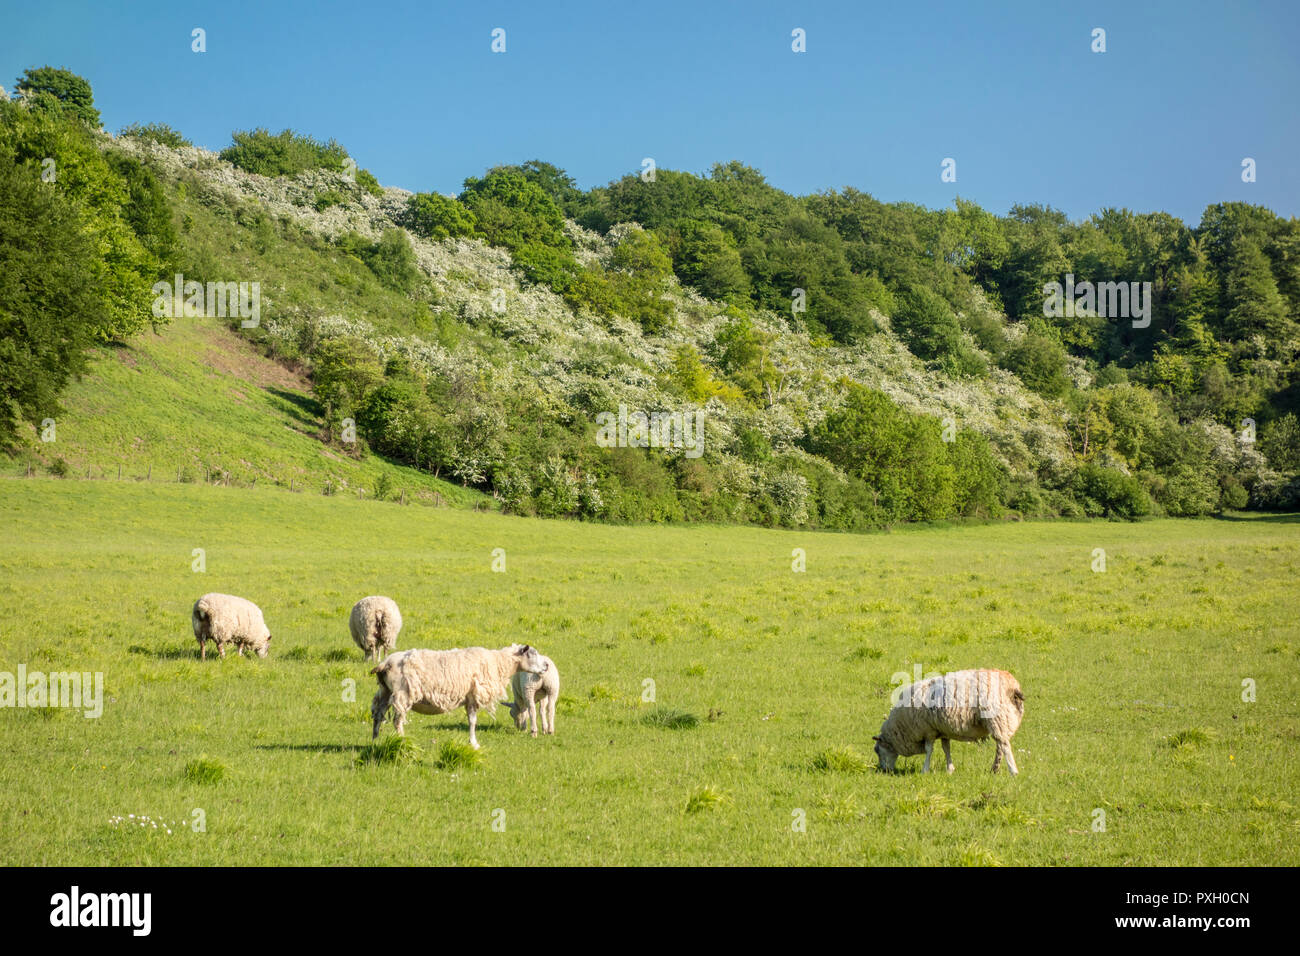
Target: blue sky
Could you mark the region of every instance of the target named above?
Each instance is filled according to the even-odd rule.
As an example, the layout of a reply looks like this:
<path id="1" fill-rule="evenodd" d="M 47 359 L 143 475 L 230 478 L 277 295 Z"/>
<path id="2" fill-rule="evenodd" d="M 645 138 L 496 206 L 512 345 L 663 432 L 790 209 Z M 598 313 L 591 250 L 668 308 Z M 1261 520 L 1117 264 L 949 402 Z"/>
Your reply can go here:
<path id="1" fill-rule="evenodd" d="M 219 150 L 234 129 L 287 127 L 339 141 L 386 185 L 456 193 L 463 179 L 498 164 L 540 158 L 564 167 L 585 189 L 639 169 L 644 156 L 663 167 L 705 172 L 714 162 L 737 159 L 762 170 L 773 184 L 797 194 L 852 185 L 882 199 L 942 207 L 961 194 L 1002 215 L 1016 202 L 1046 202 L 1079 219 L 1107 206 L 1169 211 L 1194 225 L 1209 202 L 1240 200 L 1266 205 L 1283 216 L 1300 216 L 1300 3 L 1107 2 L 825 3 L 768 2 L 550 3 L 171 2 L 0 1 L 0 80 L 8 89 L 27 66 L 65 66 L 91 80 L 106 128 L 115 131 L 132 121 L 170 123 L 199 144 Z M 191 52 L 191 29 L 206 29 L 207 53 Z M 1258 182 L 1241 182 L 1242 158 L 1256 159 Z M 956 159 L 957 183 L 940 182 L 941 161 Z M 806 30 L 807 53 L 791 52 L 791 29 Z M 506 53 L 491 53 L 491 30 L 506 29 Z M 1090 51 L 1094 27 L 1106 29 L 1107 53 Z"/>

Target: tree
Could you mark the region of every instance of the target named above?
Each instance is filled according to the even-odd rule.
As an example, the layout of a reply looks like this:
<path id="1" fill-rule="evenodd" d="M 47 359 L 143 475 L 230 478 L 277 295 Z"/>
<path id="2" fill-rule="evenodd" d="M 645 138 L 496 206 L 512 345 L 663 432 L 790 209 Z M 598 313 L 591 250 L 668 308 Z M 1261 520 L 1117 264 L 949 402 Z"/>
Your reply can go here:
<path id="1" fill-rule="evenodd" d="M 312 377 L 315 394 L 326 404 L 326 418 L 332 425 L 345 416 L 352 415 L 363 405 L 370 393 L 384 383 L 384 369 L 378 357 L 364 341 L 354 337 L 337 337 L 326 340 L 318 347 L 313 355 Z"/>
<path id="2" fill-rule="evenodd" d="M 16 87 L 32 107 L 42 110 L 66 113 L 95 130 L 100 128 L 100 115 L 94 104 L 92 88 L 85 79 L 67 70 L 46 66 L 39 68 L 28 68 L 16 82 Z"/>
<path id="3" fill-rule="evenodd" d="M 498 167 L 482 178 L 467 178 L 459 199 L 474 215 L 482 232 L 493 245 L 501 245 L 512 250 L 534 243 L 568 250 L 572 246 L 564 231 L 564 217 L 556 202 L 546 190 L 517 169 Z"/>
<path id="4" fill-rule="evenodd" d="M 673 268 L 682 283 L 695 288 L 706 297 L 723 300 L 736 296 L 747 295 L 750 285 L 736 242 L 732 236 L 714 223 L 697 220 L 687 220 L 678 224 L 672 231 L 669 243 L 672 252 Z"/>
<path id="5" fill-rule="evenodd" d="M 96 339 L 108 292 L 97 264 L 98 250 L 91 235 L 85 231 L 74 204 L 57 190 L 48 189 L 31 171 L 0 151 L 0 447 L 14 443 L 21 420 L 37 423 L 58 413 L 57 397 L 70 378 L 85 370 L 87 349 Z"/>
<path id="6" fill-rule="evenodd" d="M 460 236 L 473 236 L 477 234 L 477 221 L 472 212 L 456 199 L 436 193 L 431 192 L 413 194 L 407 205 L 405 224 L 418 234 L 435 241 Z"/>

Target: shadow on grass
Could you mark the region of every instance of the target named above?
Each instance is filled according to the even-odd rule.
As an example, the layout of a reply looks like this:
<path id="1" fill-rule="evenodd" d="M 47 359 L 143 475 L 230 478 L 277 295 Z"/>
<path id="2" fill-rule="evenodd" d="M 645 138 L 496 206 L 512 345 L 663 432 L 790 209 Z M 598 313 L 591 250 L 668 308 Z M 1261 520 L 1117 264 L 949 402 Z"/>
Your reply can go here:
<path id="1" fill-rule="evenodd" d="M 1300 513 L 1238 512 L 1214 514 L 1210 516 L 1213 520 L 1232 522 L 1261 522 L 1291 524 L 1300 524 Z"/>
<path id="2" fill-rule="evenodd" d="M 260 750 L 281 751 L 348 753 L 356 752 L 370 742 L 368 740 L 354 744 L 339 744 L 335 743 L 327 744 L 266 744 L 254 745 L 254 749 Z"/>
<path id="3" fill-rule="evenodd" d="M 302 424 L 314 428 L 319 427 L 319 420 L 323 416 L 324 410 L 320 403 L 309 396 L 279 388 L 272 387 L 267 389 L 268 393 L 277 397 L 291 407 L 290 414 Z"/>
<path id="4" fill-rule="evenodd" d="M 150 648 L 140 645 L 133 645 L 128 648 L 128 653 L 153 657 L 162 660 L 199 659 L 199 651 L 197 646 L 185 647 L 169 647 L 160 649 Z"/>

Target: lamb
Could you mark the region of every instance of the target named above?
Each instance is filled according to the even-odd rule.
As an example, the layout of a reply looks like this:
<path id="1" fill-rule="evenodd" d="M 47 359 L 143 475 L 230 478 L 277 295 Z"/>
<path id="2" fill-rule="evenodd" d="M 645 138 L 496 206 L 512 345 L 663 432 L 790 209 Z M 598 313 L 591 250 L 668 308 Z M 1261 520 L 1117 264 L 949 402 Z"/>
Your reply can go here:
<path id="1" fill-rule="evenodd" d="M 349 622 L 352 639 L 367 657 L 378 663 L 386 653 L 395 650 L 397 638 L 402 626 L 402 618 L 397 605 L 391 598 L 380 596 L 369 596 L 358 601 L 352 609 Z"/>
<path id="2" fill-rule="evenodd" d="M 925 753 L 923 772 L 929 772 L 934 739 L 941 740 L 948 774 L 954 770 L 950 752 L 950 740 L 978 741 L 990 736 L 996 741 L 996 752 L 992 770 L 996 772 L 1004 755 L 1011 775 L 1019 773 L 1009 744 L 1023 719 L 1024 695 L 1015 677 L 1004 670 L 979 669 L 958 671 L 920 681 L 902 688 L 901 696 L 886 719 L 878 736 L 873 737 L 881 771 L 893 771 L 897 757 Z"/>
<path id="3" fill-rule="evenodd" d="M 369 672 L 376 675 L 379 687 L 372 702 L 373 731 L 371 739 L 376 739 L 391 705 L 395 730 L 403 736 L 407 711 L 441 715 L 464 706 L 468 717 L 470 745 L 477 750 L 476 723 L 478 710 L 486 709 L 493 713 L 497 702 L 505 699 L 510 680 L 520 671 L 540 675 L 546 672 L 548 665 L 536 649 L 526 645 L 513 645 L 496 651 L 479 647 L 448 650 L 408 650 L 395 653 Z"/>
<path id="4" fill-rule="evenodd" d="M 538 719 L 540 714 L 542 731 L 548 734 L 554 734 L 554 720 L 556 704 L 559 694 L 559 679 L 558 670 L 551 659 L 543 655 L 541 659 L 546 666 L 544 674 L 538 675 L 521 670 L 512 676 L 511 685 L 514 698 L 508 708 L 519 730 L 527 730 L 531 724 L 531 733 L 535 739 L 538 735 Z M 540 712 L 537 703 L 537 698 L 541 698 Z M 511 645 L 516 648 L 522 645 Z"/>
<path id="5" fill-rule="evenodd" d="M 234 644 L 242 657 L 245 647 L 251 648 L 261 658 L 267 657 L 271 636 L 259 607 L 244 598 L 220 593 L 207 593 L 197 600 L 192 611 L 192 628 L 200 646 L 200 658 L 206 660 L 206 641 L 215 642 L 221 658 L 225 657 L 225 644 Z"/>

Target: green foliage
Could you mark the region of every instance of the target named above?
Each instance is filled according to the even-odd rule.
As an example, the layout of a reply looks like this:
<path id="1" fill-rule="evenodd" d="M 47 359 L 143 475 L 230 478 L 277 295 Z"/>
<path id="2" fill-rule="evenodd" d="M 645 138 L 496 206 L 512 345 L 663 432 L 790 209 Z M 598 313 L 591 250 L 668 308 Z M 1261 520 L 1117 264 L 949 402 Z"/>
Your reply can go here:
<path id="1" fill-rule="evenodd" d="M 181 132 L 164 123 L 152 123 L 144 124 L 134 123 L 119 130 L 119 137 L 128 137 L 159 144 L 174 149 L 192 146 L 192 142 L 183 136 Z"/>
<path id="2" fill-rule="evenodd" d="M 345 149 L 333 139 L 323 143 L 309 136 L 286 129 L 274 135 L 263 127 L 248 131 L 235 131 L 232 135 L 233 143 L 219 154 L 222 159 L 248 172 L 270 177 L 293 176 L 314 168 L 343 172 L 348 155 Z"/>
<path id="3" fill-rule="evenodd" d="M 100 115 L 94 104 L 93 92 L 89 83 L 83 78 L 65 69 L 44 66 L 39 68 L 28 68 L 16 81 L 16 87 L 29 107 L 58 116 L 66 114 L 96 131 L 100 126 Z"/>
<path id="4" fill-rule="evenodd" d="M 960 437 L 953 443 L 942 442 L 939 423 L 928 417 L 908 414 L 879 392 L 851 383 L 844 408 L 831 413 L 809 434 L 808 449 L 830 460 L 866 487 L 871 497 L 870 515 L 883 521 L 930 520 L 966 514 L 998 514 L 1007 481 L 986 443 L 975 436 Z"/>
<path id="5" fill-rule="evenodd" d="M 1287 413 L 1261 427 L 1258 443 L 1260 451 L 1265 455 L 1274 469 L 1289 474 L 1300 474 L 1300 421 L 1294 413 Z"/>
<path id="6" fill-rule="evenodd" d="M 741 258 L 738 246 L 733 236 L 714 223 L 695 220 L 684 220 L 673 227 L 670 240 L 673 269 L 683 284 L 696 288 L 701 294 L 713 299 L 726 300 L 736 297 L 747 297 L 750 289 L 750 280 Z"/>
<path id="7" fill-rule="evenodd" d="M 478 234 L 477 221 L 473 213 L 456 199 L 436 193 L 416 193 L 408 202 L 406 224 L 416 233 L 430 239 L 437 240 L 461 236 L 471 237 Z"/>
<path id="8" fill-rule="evenodd" d="M 564 232 L 564 217 L 555 201 L 547 191 L 516 169 L 498 167 L 483 177 L 466 179 L 459 200 L 474 216 L 481 231 L 491 244 L 504 246 L 513 251 L 531 243 L 567 250 L 571 244 Z"/>
<path id="9" fill-rule="evenodd" d="M 377 179 L 369 170 L 359 168 L 356 172 L 356 181 L 367 193 L 378 198 L 384 196 L 384 191 L 382 186 Z"/>
<path id="10" fill-rule="evenodd" d="M 152 175 L 131 160 L 108 160 L 85 125 L 77 119 L 58 113 L 32 110 L 10 103 L 0 105 L 0 161 L 19 165 L 36 182 L 56 191 L 78 206 L 83 229 L 96 248 L 95 261 L 91 267 L 103 292 L 101 309 L 93 322 L 97 340 L 124 340 L 156 320 L 150 313 L 152 284 L 168 268 L 148 246 L 166 254 L 171 246 L 170 227 L 156 208 Z M 40 181 L 47 169 L 54 177 L 50 183 Z"/>
<path id="11" fill-rule="evenodd" d="M 318 194 L 313 202 L 313 207 L 317 212 L 321 212 L 333 206 L 342 204 L 347 201 L 347 197 L 342 193 L 334 189 L 327 189 Z"/>
<path id="12" fill-rule="evenodd" d="M 1067 354 L 1058 339 L 1042 319 L 1034 317 L 1027 321 L 1024 333 L 1018 340 L 1009 344 L 998 361 L 1001 366 L 1016 374 L 1026 386 L 1048 397 L 1060 397 L 1070 388 L 1070 381 L 1067 374 Z"/>
<path id="13" fill-rule="evenodd" d="M 0 446 L 7 446 L 15 439 L 20 421 L 36 423 L 61 411 L 57 399 L 68 380 L 86 368 L 85 351 L 103 330 L 99 323 L 107 295 L 93 237 L 87 233 L 75 207 L 63 194 L 40 182 L 29 166 L 15 164 L 10 156 L 0 153 Z"/>
<path id="14" fill-rule="evenodd" d="M 985 362 L 965 343 L 960 325 L 946 302 L 927 288 L 921 287 L 903 294 L 898 300 L 898 310 L 893 317 L 897 331 L 913 353 L 924 360 L 942 362 L 954 375 L 963 377 L 982 374 L 986 369 Z"/>
<path id="15" fill-rule="evenodd" d="M 1080 467 L 1075 479 L 1077 496 L 1089 515 L 1112 517 L 1134 518 L 1149 514 L 1152 510 L 1150 498 L 1136 478 L 1102 466 L 1090 463 Z"/>
<path id="16" fill-rule="evenodd" d="M 416 257 L 405 232 L 400 229 L 392 228 L 384 231 L 379 241 L 372 243 L 356 232 L 345 233 L 336 240 L 339 247 L 348 254 L 361 260 L 384 286 L 392 290 L 403 293 L 411 293 L 422 280 Z"/>

